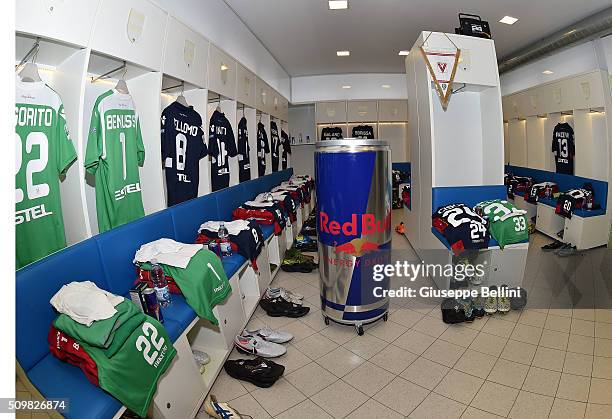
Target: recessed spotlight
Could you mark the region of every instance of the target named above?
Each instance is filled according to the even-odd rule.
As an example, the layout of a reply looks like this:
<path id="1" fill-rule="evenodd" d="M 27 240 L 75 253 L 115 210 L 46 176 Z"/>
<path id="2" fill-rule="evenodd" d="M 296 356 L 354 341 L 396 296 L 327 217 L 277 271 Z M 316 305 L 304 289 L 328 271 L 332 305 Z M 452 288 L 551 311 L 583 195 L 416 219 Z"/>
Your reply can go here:
<path id="1" fill-rule="evenodd" d="M 541 72 L 543 73 L 541 74 L 549 75 L 554 73 L 553 71 L 549 70 L 545 70 Z"/>
<path id="2" fill-rule="evenodd" d="M 402 56 L 406 56 L 410 54 L 408 53 L 411 51 L 405 50 L 400 50 L 398 54 L 398 55 Z"/>
<path id="3" fill-rule="evenodd" d="M 349 85 L 344 85 L 343 84 L 342 89 L 349 89 L 353 86 Z"/>
<path id="4" fill-rule="evenodd" d="M 518 19 L 514 17 L 510 16 L 504 16 L 503 18 L 498 21 L 501 23 L 503 23 L 508 25 L 512 25 L 518 21 Z"/>
<path id="5" fill-rule="evenodd" d="M 381 87 L 387 89 L 391 88 L 391 85 L 387 84 L 383 84 L 382 86 L 381 84 Z"/>
<path id="6" fill-rule="evenodd" d="M 328 0 L 328 5 L 330 10 L 336 10 L 347 9 L 348 7 L 348 0 Z"/>
<path id="7" fill-rule="evenodd" d="M 350 56 L 350 51 L 346 50 L 342 50 L 344 51 L 337 51 L 336 55 L 340 57 L 343 56 Z"/>

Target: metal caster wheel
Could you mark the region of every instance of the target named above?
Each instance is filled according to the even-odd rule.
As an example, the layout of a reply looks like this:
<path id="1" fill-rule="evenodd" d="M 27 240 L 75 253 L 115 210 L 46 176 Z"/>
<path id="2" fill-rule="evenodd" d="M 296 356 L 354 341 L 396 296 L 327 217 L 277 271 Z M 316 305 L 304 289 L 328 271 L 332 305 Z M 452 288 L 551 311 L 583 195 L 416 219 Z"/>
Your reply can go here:
<path id="1" fill-rule="evenodd" d="M 360 336 L 364 335 L 364 330 L 362 326 L 356 326 L 357 334 Z"/>
<path id="2" fill-rule="evenodd" d="M 383 316 L 383 321 L 386 322 L 388 321 L 388 313 L 385 313 Z"/>
<path id="3" fill-rule="evenodd" d="M 330 323 L 330 321 L 328 317 L 324 317 L 324 321 L 325 325 L 329 325 Z"/>

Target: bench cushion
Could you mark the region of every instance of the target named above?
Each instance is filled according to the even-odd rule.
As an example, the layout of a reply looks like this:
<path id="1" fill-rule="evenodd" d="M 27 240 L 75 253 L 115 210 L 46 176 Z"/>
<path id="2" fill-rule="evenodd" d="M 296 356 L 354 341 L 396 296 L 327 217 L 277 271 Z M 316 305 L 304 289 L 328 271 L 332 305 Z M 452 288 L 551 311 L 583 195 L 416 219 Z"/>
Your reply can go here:
<path id="1" fill-rule="evenodd" d="M 108 285 L 105 279 L 98 248 L 93 239 L 88 239 L 65 249 L 19 270 L 16 274 L 16 329 L 17 333 L 16 348 L 17 359 L 26 372 L 45 356 L 49 353 L 47 339 L 47 335 L 51 324 L 57 315 L 49 302 L 52 296 L 64 285 L 71 282 L 88 280 L 93 282 L 102 289 L 108 289 Z"/>
<path id="2" fill-rule="evenodd" d="M 272 225 L 263 225 L 261 224 L 259 225 L 262 231 L 265 240 L 266 239 L 267 239 L 274 234 L 274 226 Z"/>
<path id="3" fill-rule="evenodd" d="M 200 225 L 207 221 L 215 220 L 219 219 L 218 209 L 216 199 L 217 193 L 214 193 L 191 200 L 172 207 L 169 210 L 171 215 L 175 233 L 175 240 L 185 243 L 194 243 Z"/>
<path id="4" fill-rule="evenodd" d="M 112 418 L 122 405 L 119 401 L 98 387 L 90 383 L 79 368 L 66 363 L 58 359 L 49 353 L 28 372 L 28 377 L 45 398 L 69 399 L 69 412 L 62 414 L 67 418 Z"/>
<path id="5" fill-rule="evenodd" d="M 141 245 L 162 238 L 174 239 L 174 231 L 171 214 L 167 211 L 161 211 L 98 235 L 93 238 L 98 244 L 103 267 L 105 272 L 110 291 L 118 295 L 124 295 L 128 292 L 136 278 L 135 269 L 133 262 L 134 255 Z"/>
<path id="6" fill-rule="evenodd" d="M 168 331 L 169 325 L 166 324 L 171 321 L 176 322 L 180 328 L 180 333 L 182 333 L 197 316 L 194 310 L 186 303 L 185 298 L 181 295 L 171 294 L 172 304 L 168 307 L 162 309 L 162 313 L 165 321 L 164 325 Z M 171 335 L 171 340 L 175 340 Z"/>
<path id="7" fill-rule="evenodd" d="M 230 279 L 243 265 L 246 261 L 246 258 L 238 254 L 235 253 L 231 255 L 233 256 L 225 257 L 222 260 L 223 267 L 228 279 Z"/>

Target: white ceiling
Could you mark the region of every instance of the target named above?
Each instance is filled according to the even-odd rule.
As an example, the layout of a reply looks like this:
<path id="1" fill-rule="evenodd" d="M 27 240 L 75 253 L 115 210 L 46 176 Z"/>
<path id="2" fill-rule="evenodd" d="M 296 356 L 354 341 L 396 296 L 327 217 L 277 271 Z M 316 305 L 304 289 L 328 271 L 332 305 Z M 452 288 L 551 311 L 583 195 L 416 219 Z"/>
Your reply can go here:
<path id="1" fill-rule="evenodd" d="M 453 32 L 458 23 L 457 12 L 479 14 L 490 23 L 499 58 L 583 18 L 612 5 L 612 0 L 362 0 L 349 0 L 349 10 L 329 10 L 327 0 L 224 0 L 256 35 L 291 76 L 351 73 L 398 73 L 404 71 L 403 57 L 396 55 L 400 49 L 410 49 L 419 33 L 424 30 Z M 520 20 L 511 27 L 497 22 L 505 15 L 516 16 Z M 351 50 L 351 57 L 336 57 L 336 50 Z"/>

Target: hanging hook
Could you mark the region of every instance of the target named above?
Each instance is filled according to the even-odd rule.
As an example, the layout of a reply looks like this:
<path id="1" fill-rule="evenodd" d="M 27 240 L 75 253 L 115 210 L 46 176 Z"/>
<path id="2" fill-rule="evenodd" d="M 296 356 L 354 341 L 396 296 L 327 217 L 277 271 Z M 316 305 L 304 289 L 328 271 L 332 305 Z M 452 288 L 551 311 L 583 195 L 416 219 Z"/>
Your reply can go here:
<path id="1" fill-rule="evenodd" d="M 37 57 L 40 46 L 40 37 L 37 37 L 35 42 L 28 52 L 25 55 L 21 61 L 15 67 L 16 71 L 27 62 L 32 55 L 34 60 Z"/>
<path id="2" fill-rule="evenodd" d="M 124 78 L 127 71 L 127 65 L 126 61 L 123 61 L 123 64 L 119 67 L 113 69 L 101 75 L 96 77 L 92 77 L 91 83 L 93 83 L 99 80 L 106 78 L 110 75 L 119 71 L 123 69 L 124 70 L 122 76 L 122 78 Z"/>

